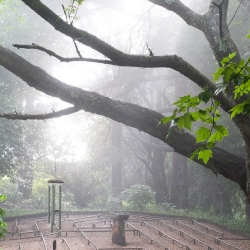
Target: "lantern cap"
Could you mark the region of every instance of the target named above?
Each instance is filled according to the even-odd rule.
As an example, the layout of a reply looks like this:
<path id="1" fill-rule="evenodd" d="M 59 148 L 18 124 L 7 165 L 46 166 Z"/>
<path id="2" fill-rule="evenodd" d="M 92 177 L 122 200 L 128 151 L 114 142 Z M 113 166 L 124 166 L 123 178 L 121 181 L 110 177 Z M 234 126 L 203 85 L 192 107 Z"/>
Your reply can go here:
<path id="1" fill-rule="evenodd" d="M 49 180 L 48 183 L 64 183 L 64 181 L 60 180 Z"/>

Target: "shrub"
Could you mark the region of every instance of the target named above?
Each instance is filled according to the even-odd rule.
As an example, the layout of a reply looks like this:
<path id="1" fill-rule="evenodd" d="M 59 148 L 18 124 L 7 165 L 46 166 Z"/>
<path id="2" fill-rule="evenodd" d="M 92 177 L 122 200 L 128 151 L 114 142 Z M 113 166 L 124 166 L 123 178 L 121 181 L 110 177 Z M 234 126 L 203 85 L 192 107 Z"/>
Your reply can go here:
<path id="1" fill-rule="evenodd" d="M 3 218 L 5 214 L 5 212 L 1 207 L 0 210 L 0 238 L 2 238 L 7 231 L 7 225 L 4 221 L 3 223 Z M 8 198 L 5 195 L 1 194 L 0 195 L 0 202 L 2 202 Z"/>
<path id="2" fill-rule="evenodd" d="M 149 186 L 143 185 L 134 185 L 130 187 L 132 188 L 126 190 L 122 192 L 122 196 L 123 200 L 127 202 L 128 204 L 132 205 L 134 209 L 139 209 L 141 212 L 148 204 L 153 203 L 154 203 L 155 199 L 154 201 L 155 192 L 153 192 Z"/>

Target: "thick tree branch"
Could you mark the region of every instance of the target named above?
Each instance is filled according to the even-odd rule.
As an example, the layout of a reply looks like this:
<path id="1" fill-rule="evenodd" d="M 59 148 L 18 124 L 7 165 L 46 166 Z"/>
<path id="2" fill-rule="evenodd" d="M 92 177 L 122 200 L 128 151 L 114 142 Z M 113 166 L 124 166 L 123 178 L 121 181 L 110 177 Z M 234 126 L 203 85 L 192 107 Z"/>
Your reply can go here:
<path id="1" fill-rule="evenodd" d="M 164 0 L 148 0 L 148 1 L 164 8 L 170 11 L 172 11 L 182 18 L 187 24 L 199 29 L 200 31 L 201 29 L 202 31 L 205 20 L 204 16 L 196 13 L 190 9 L 180 1 L 178 0 Z"/>
<path id="2" fill-rule="evenodd" d="M 190 134 L 175 127 L 171 130 L 171 134 L 167 138 L 169 125 L 158 124 L 163 117 L 163 115 L 152 110 L 134 104 L 113 100 L 96 93 L 83 90 L 79 88 L 68 85 L 58 80 L 51 76 L 43 70 L 33 65 L 16 54 L 0 46 L 0 64 L 23 80 L 30 86 L 49 95 L 60 99 L 73 105 L 78 108 L 86 111 L 104 116 L 116 121 L 135 128 L 161 140 L 171 146 L 179 153 L 189 158 L 191 154 L 197 147 L 195 138 Z M 241 186 L 242 190 L 246 191 L 246 180 L 245 159 L 232 154 L 215 146 L 213 150 L 213 158 L 206 164 L 196 158 L 195 161 L 219 174 L 236 182 Z"/>
<path id="3" fill-rule="evenodd" d="M 209 43 L 211 48 L 213 51 L 218 63 L 225 57 L 231 53 L 236 52 L 236 57 L 234 58 L 236 61 L 240 61 L 241 57 L 237 47 L 229 32 L 227 21 L 227 16 L 228 10 L 229 0 L 223 0 L 219 9 L 213 0 L 210 5 L 208 12 L 204 15 L 206 20 L 205 25 L 202 30 L 206 37 Z"/>
<path id="4" fill-rule="evenodd" d="M 39 0 L 21 0 L 33 10 L 46 21 L 52 25 L 55 29 L 64 34 L 81 43 L 94 49 L 113 61 L 118 61 L 126 55 L 124 53 L 112 47 L 112 46 L 93 35 L 85 31 L 78 29 L 71 25 L 66 22 L 57 15 L 50 9 Z"/>
<path id="5" fill-rule="evenodd" d="M 113 63 L 113 65 L 122 66 L 126 66 L 148 68 L 161 68 L 159 67 L 171 68 L 179 72 L 194 82 L 202 88 L 206 87 L 211 89 L 214 93 L 215 87 L 209 79 L 202 74 L 196 69 L 181 58 L 175 55 L 171 56 L 166 55 L 164 56 L 152 56 L 132 55 L 126 54 L 118 50 L 96 37 L 85 31 L 76 28 L 64 21 L 45 5 L 38 0 L 21 0 L 26 4 L 45 20 L 51 24 L 55 29 L 77 41 L 99 52 L 110 59 Z M 205 19 L 201 21 L 201 16 L 193 12 L 178 0 L 172 1 L 155 0 L 155 4 L 160 3 L 165 4 L 172 10 L 177 12 L 181 15 L 188 15 L 190 20 L 194 17 L 195 23 L 201 23 L 204 24 Z M 221 106 L 227 113 L 234 106 L 234 102 L 226 97 L 223 93 L 220 98 Z M 196 27 L 204 31 L 204 25 L 201 27 Z M 195 24 L 191 24 L 193 25 L 195 28 Z M 93 59 L 93 61 L 97 59 Z"/>
<path id="6" fill-rule="evenodd" d="M 213 51 L 218 63 L 226 56 L 230 53 L 237 52 L 236 60 L 240 60 L 240 55 L 236 45 L 233 40 L 228 30 L 227 21 L 228 0 L 223 1 L 220 9 L 214 5 L 214 1 L 211 1 L 210 7 L 208 12 L 204 15 L 200 15 L 196 13 L 183 4 L 180 0 L 147 0 L 153 3 L 175 13 L 183 19 L 187 24 L 196 28 L 203 32 L 207 39 Z M 222 36 L 221 31 L 223 29 L 223 39 L 221 39 Z"/>
<path id="7" fill-rule="evenodd" d="M 190 64 L 181 58 L 175 55 L 156 56 L 152 57 L 139 55 L 127 55 L 126 60 L 116 61 L 110 62 L 112 61 L 86 58 L 78 58 L 74 59 L 66 58 L 59 56 L 53 52 L 42 47 L 37 45 L 14 45 L 15 47 L 20 48 L 33 49 L 37 49 L 45 52 L 57 58 L 62 61 L 84 61 L 101 63 L 114 65 L 119 66 L 125 66 L 147 68 L 161 68 L 159 67 L 169 68 L 173 69 L 185 76 L 197 84 L 200 88 L 206 88 L 204 87 L 211 89 L 213 93 L 217 89 L 209 79 Z M 222 92 L 219 96 L 214 96 L 221 103 L 221 107 L 227 112 L 234 107 L 234 102 L 226 97 Z"/>
<path id="8" fill-rule="evenodd" d="M 74 107 L 70 107 L 63 110 L 58 111 L 44 114 L 27 114 L 15 113 L 11 114 L 7 113 L 0 113 L 0 117 L 12 120 L 43 120 L 55 118 L 68 115 L 79 111 L 81 108 Z"/>

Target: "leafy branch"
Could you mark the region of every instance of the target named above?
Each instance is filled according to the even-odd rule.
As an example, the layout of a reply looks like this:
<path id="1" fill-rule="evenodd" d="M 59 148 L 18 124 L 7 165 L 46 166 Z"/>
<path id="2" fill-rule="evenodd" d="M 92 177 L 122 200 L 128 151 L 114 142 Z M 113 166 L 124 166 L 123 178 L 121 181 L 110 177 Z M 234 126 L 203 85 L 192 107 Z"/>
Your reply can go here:
<path id="1" fill-rule="evenodd" d="M 73 22 L 76 20 L 78 20 L 77 14 L 79 7 L 84 1 L 85 0 L 70 0 L 68 3 L 67 7 L 65 8 L 63 4 L 62 6 L 65 16 L 67 24 L 68 22 L 71 25 L 73 25 Z"/>
<path id="2" fill-rule="evenodd" d="M 242 59 L 239 63 L 235 63 L 233 60 L 237 53 L 233 53 L 222 59 L 221 63 L 221 67 L 219 67 L 213 75 L 213 81 L 216 87 L 214 91 L 209 88 L 204 88 L 202 92 L 195 96 L 188 95 L 180 97 L 179 100 L 172 104 L 176 106 L 176 108 L 171 116 L 165 117 L 160 121 L 164 124 L 171 121 L 171 123 L 168 135 L 169 135 L 172 127 L 176 125 L 181 129 L 185 128 L 191 131 L 193 123 L 200 121 L 205 125 L 199 127 L 194 133 L 196 134 L 196 142 L 199 146 L 191 155 L 190 159 L 193 159 L 197 156 L 206 164 L 212 156 L 212 149 L 217 142 L 221 141 L 224 137 L 228 136 L 228 131 L 226 127 L 222 125 L 219 125 L 220 113 L 219 111 L 220 101 L 213 99 L 224 91 L 227 91 L 231 82 L 234 87 L 234 99 L 237 104 L 230 110 L 232 120 L 238 114 L 250 115 L 250 57 L 246 60 Z M 204 104 L 210 103 L 212 104 L 208 107 L 204 109 Z M 241 101 L 243 96 L 245 100 Z M 246 37 L 250 38 L 250 34 Z"/>
<path id="3" fill-rule="evenodd" d="M 62 6 L 66 20 L 67 23 L 71 25 L 73 25 L 73 23 L 74 21 L 80 19 L 77 17 L 77 13 L 80 6 L 84 1 L 85 0 L 70 0 L 68 3 L 68 7 L 67 5 L 66 9 L 62 3 Z M 80 59 L 82 56 L 74 39 L 73 38 L 73 42 L 77 53 Z"/>

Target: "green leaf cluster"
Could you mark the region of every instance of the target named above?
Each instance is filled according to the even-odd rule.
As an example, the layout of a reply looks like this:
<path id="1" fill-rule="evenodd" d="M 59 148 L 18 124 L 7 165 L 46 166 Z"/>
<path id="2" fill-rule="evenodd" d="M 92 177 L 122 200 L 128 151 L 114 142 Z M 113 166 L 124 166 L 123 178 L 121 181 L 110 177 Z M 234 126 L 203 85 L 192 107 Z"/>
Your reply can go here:
<path id="1" fill-rule="evenodd" d="M 80 19 L 77 17 L 77 13 L 80 5 L 82 5 L 82 3 L 86 0 L 70 0 L 70 2 L 69 0 L 66 8 L 65 9 L 66 14 L 65 12 L 65 14 L 68 19 L 69 19 L 69 23 L 72 24 L 73 24 L 74 21 Z"/>
<path id="2" fill-rule="evenodd" d="M 196 137 L 196 143 L 201 145 L 192 153 L 191 159 L 198 155 L 198 159 L 202 159 L 206 164 L 211 156 L 212 158 L 212 152 L 211 148 L 215 145 L 216 142 L 221 141 L 224 137 L 228 135 L 227 129 L 224 126 L 216 124 L 220 117 L 220 113 L 218 109 L 219 103 L 218 101 L 213 100 L 213 95 L 212 90 L 206 89 L 198 95 L 193 97 L 189 95 L 184 96 L 179 98 L 180 99 L 173 104 L 177 107 L 176 108 L 171 116 L 163 118 L 161 122 L 165 124 L 171 120 L 170 128 L 176 125 L 181 129 L 185 128 L 191 131 L 193 123 L 199 121 L 200 121 L 207 126 L 202 126 L 195 131 Z M 211 102 L 209 107 L 203 108 L 200 104 L 206 104 L 210 101 Z"/>
<path id="3" fill-rule="evenodd" d="M 4 237 L 4 236 L 7 231 L 7 222 L 6 224 L 3 220 L 5 213 L 5 212 L 1 207 L 0 210 L 0 238 Z M 7 199 L 6 195 L 2 194 L 0 194 L 0 202 L 2 202 L 6 200 Z"/>
<path id="4" fill-rule="evenodd" d="M 245 114 L 250 115 L 250 65 L 249 67 L 250 58 L 246 59 L 243 59 L 238 63 L 233 62 L 233 59 L 236 55 L 236 53 L 233 53 L 226 57 L 220 62 L 222 66 L 217 69 L 213 76 L 213 79 L 216 83 L 219 79 L 223 79 L 224 83 L 220 85 L 225 88 L 222 90 L 227 90 L 230 82 L 234 85 L 234 98 L 238 104 L 230 110 L 231 114 L 231 118 L 233 118 L 237 115 L 241 114 Z M 244 96 L 244 102 L 239 100 Z M 247 36 L 250 38 L 250 35 Z"/>

